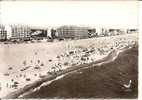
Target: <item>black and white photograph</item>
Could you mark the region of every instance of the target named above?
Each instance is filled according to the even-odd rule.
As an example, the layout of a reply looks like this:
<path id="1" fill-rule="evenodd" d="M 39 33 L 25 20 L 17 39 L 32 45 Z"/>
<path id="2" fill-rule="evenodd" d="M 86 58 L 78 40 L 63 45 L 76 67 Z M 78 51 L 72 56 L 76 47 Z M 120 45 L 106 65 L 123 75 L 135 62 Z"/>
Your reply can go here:
<path id="1" fill-rule="evenodd" d="M 0 98 L 7 100 L 8 99 L 74 99 L 121 99 L 129 99 L 138 100 L 139 81 L 138 83 L 139 71 L 138 61 L 139 49 L 139 43 L 138 8 L 139 2 L 136 0 L 109 0 L 92 0 L 88 1 L 74 0 L 46 0 L 8 0 L 6 1 L 2 0 L 0 2 Z"/>

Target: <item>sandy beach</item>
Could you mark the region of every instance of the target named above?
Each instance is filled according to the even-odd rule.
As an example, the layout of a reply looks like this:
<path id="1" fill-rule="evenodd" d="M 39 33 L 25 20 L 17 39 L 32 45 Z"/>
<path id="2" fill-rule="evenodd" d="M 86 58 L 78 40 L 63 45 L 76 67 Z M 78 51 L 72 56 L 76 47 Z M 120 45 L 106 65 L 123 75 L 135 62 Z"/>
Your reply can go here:
<path id="1" fill-rule="evenodd" d="M 38 80 L 50 75 L 55 74 L 59 71 L 70 67 L 74 65 L 77 65 L 90 63 L 102 58 L 109 54 L 110 52 L 114 50 L 118 50 L 122 49 L 126 47 L 130 47 L 138 43 L 138 34 L 126 34 L 124 35 L 107 37 L 103 37 L 87 39 L 69 41 L 65 41 L 49 43 L 50 42 L 44 43 L 37 43 L 17 44 L 0 44 L 0 84 L 1 88 L 0 93 L 0 97 L 3 97 L 7 95 L 12 92 L 16 91 L 21 88 Z M 85 57 L 86 55 L 87 53 L 87 57 Z"/>

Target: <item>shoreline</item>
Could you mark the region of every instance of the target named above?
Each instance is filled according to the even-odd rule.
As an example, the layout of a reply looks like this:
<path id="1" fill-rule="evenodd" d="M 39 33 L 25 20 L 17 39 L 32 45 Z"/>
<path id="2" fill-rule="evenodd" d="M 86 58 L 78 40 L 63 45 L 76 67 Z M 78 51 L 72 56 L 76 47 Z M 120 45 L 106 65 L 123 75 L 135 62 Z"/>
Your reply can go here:
<path id="1" fill-rule="evenodd" d="M 106 56 L 101 59 L 99 59 L 94 62 L 87 64 L 80 65 L 76 66 L 73 66 L 63 70 L 64 71 L 61 71 L 54 75 L 49 76 L 49 75 L 44 78 L 40 79 L 39 79 L 36 81 L 30 84 L 25 86 L 22 88 L 20 88 L 20 89 L 5 96 L 4 99 L 14 99 L 19 97 L 27 92 L 31 90 L 33 90 L 40 86 L 45 82 L 48 82 L 56 80 L 56 78 L 57 78 L 63 75 L 71 73 L 77 70 L 88 68 L 88 64 L 89 65 L 93 64 L 93 66 L 98 65 L 105 63 L 108 63 L 115 60 L 119 54 L 118 51 L 114 51 L 112 54 L 112 52 L 110 53 Z M 124 52 L 126 50 L 128 50 L 126 49 L 124 50 L 122 51 Z M 112 58 L 116 57 L 115 58 L 115 59 Z"/>

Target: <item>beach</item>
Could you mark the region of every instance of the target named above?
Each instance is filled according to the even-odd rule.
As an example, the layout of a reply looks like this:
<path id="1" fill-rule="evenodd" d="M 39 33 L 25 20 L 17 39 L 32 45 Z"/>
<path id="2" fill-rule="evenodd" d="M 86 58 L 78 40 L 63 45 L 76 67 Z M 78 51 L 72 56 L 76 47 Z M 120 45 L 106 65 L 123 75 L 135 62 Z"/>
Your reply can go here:
<path id="1" fill-rule="evenodd" d="M 127 34 L 123 35 L 106 37 L 103 37 L 87 39 L 68 41 L 55 42 L 51 43 L 49 42 L 45 43 L 41 43 L 13 44 L 0 44 L 0 82 L 1 84 L 0 97 L 4 97 L 9 94 L 20 89 L 29 84 L 31 84 L 48 76 L 51 76 L 59 73 L 59 72 L 64 70 L 73 66 L 77 66 L 83 64 L 88 64 L 97 61 L 97 59 L 101 59 L 108 55 L 108 54 L 114 50 L 120 50 L 126 47 L 127 48 L 138 44 L 138 34 Z"/>

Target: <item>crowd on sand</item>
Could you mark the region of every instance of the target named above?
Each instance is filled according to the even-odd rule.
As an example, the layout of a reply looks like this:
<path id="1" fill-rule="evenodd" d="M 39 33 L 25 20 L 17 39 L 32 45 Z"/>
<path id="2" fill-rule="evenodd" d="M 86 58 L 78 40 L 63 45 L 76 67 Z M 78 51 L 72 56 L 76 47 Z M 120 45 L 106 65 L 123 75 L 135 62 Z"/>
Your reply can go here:
<path id="1" fill-rule="evenodd" d="M 6 77 L 11 81 L 6 83 L 3 85 L 7 88 L 5 89 L 19 89 L 20 87 L 21 82 L 17 80 L 19 78 L 21 78 L 27 82 L 33 81 L 33 78 L 30 78 L 30 75 L 33 74 L 34 74 L 34 77 L 42 78 L 48 75 L 50 75 L 58 73 L 58 72 L 63 70 L 69 67 L 73 66 L 82 65 L 80 64 L 85 64 L 93 62 L 100 57 L 102 57 L 106 55 L 113 50 L 116 49 L 116 50 L 121 49 L 128 47 L 128 48 L 133 46 L 138 44 L 137 43 L 136 41 L 129 40 L 131 41 L 127 41 L 123 39 L 122 40 L 116 41 L 113 43 L 108 43 L 108 45 L 104 45 L 104 47 L 100 48 L 95 47 L 97 46 L 92 47 L 90 46 L 89 48 L 77 47 L 71 50 L 69 50 L 59 55 L 57 55 L 55 59 L 49 59 L 48 61 L 49 63 L 53 63 L 52 65 L 46 73 L 31 73 L 34 71 L 29 72 L 30 74 L 25 73 L 24 75 L 23 72 L 31 68 L 33 69 L 31 70 L 39 70 L 45 67 L 49 67 L 48 66 L 44 64 L 41 60 L 37 60 L 37 65 L 32 66 L 27 64 L 27 62 L 33 62 L 32 60 L 30 61 L 23 61 L 23 67 L 20 69 L 18 70 L 22 73 L 15 74 L 16 79 L 13 78 L 11 78 L 11 74 L 13 73 L 8 73 L 13 70 L 13 67 L 9 67 L 8 70 L 10 71 L 2 75 Z M 3 86 L 1 86 L 0 89 L 1 91 L 3 87 Z M 37 53 L 38 52 L 35 52 L 35 56 Z M 1 85 L 1 82 L 0 84 Z"/>

